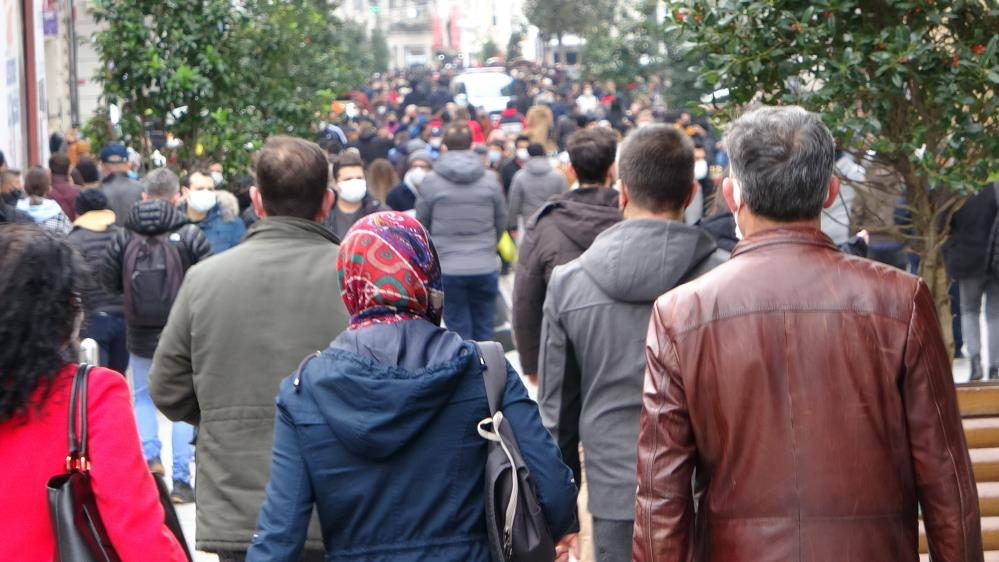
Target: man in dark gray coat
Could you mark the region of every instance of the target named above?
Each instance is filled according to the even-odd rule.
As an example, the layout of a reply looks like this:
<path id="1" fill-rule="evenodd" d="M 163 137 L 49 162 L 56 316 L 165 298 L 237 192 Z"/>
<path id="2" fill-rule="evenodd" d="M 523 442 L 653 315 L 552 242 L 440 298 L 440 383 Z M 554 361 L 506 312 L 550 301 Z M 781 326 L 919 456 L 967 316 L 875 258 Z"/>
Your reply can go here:
<path id="1" fill-rule="evenodd" d="M 131 169 L 128 150 L 124 145 L 117 143 L 111 143 L 102 148 L 100 158 L 103 177 L 100 187 L 107 197 L 109 208 L 116 214 L 116 226 L 123 227 L 132 207 L 142 199 L 143 188 L 140 183 L 130 178 L 128 174 Z"/>
<path id="2" fill-rule="evenodd" d="M 544 422 L 558 441 L 564 458 L 580 481 L 579 442 L 586 453 L 586 469 L 596 562 L 630 562 L 636 481 L 637 442 L 645 367 L 644 344 L 653 302 L 662 294 L 724 262 L 726 256 L 706 231 L 683 224 L 684 210 L 695 194 L 693 143 L 683 132 L 672 126 L 658 125 L 636 130 L 623 144 L 618 165 L 624 221 L 604 230 L 578 259 L 554 269 L 545 298 L 541 345 L 539 401 Z"/>
<path id="3" fill-rule="evenodd" d="M 257 184 L 250 193 L 260 221 L 252 227 L 241 244 L 189 270 L 157 347 L 148 383 L 155 404 L 168 418 L 200 425 L 197 447 L 197 548 L 219 554 L 221 562 L 243 559 L 251 541 L 269 476 L 277 391 L 280 381 L 294 371 L 305 356 L 324 348 L 348 326 L 349 318 L 340 296 L 336 274 L 337 245 L 333 234 L 319 224 L 330 211 L 335 196 L 327 189 L 329 169 L 325 153 L 314 143 L 288 137 L 270 138 L 259 156 L 256 170 Z M 322 541 L 314 518 L 303 560 L 323 560 Z"/>
<path id="4" fill-rule="evenodd" d="M 552 196 L 563 193 L 569 189 L 564 174 L 553 168 L 545 152 L 543 145 L 534 143 L 528 146 L 529 159 L 524 165 L 522 169 L 515 174 L 510 188 L 508 221 L 510 230 L 515 231 L 519 229 L 519 218 L 523 218 L 525 224 Z"/>
<path id="5" fill-rule="evenodd" d="M 415 209 L 417 218 L 430 232 L 439 254 L 443 276 L 445 299 L 444 320 L 448 328 L 460 334 L 463 338 L 484 341 L 492 340 L 494 333 L 495 305 L 498 292 L 498 271 L 497 244 L 507 225 L 507 211 L 499 183 L 492 174 L 486 174 L 482 160 L 471 150 L 472 136 L 468 124 L 458 123 L 448 127 L 443 139 L 444 152 L 431 173 L 422 181 Z"/>

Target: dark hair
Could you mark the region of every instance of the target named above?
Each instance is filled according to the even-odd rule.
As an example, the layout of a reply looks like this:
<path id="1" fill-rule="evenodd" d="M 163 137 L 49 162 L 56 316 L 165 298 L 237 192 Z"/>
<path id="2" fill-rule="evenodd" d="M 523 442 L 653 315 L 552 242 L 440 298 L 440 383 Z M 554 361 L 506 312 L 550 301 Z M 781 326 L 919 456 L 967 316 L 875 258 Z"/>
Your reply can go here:
<path id="1" fill-rule="evenodd" d="M 259 155 L 256 165 L 257 184 L 265 212 L 271 216 L 290 216 L 313 221 L 321 209 L 329 181 L 329 165 L 325 153 L 314 143 L 298 138 L 286 136 L 274 136 L 267 140 Z"/>
<path id="2" fill-rule="evenodd" d="M 107 197 L 101 189 L 84 189 L 78 193 L 74 201 L 74 207 L 77 214 L 82 215 L 90 211 L 103 210 L 107 210 L 109 205 Z"/>
<path id="3" fill-rule="evenodd" d="M 591 129 L 585 129 L 574 132 L 567 138 L 566 149 L 569 154 L 571 164 L 580 183 L 599 184 L 605 182 L 610 168 L 615 161 L 617 146 L 617 136 L 612 130 L 601 127 Z"/>
<path id="4" fill-rule="evenodd" d="M 236 194 L 247 192 L 255 183 L 255 178 L 249 174 L 240 174 L 231 179 L 228 186 L 230 191 Z"/>
<path id="5" fill-rule="evenodd" d="M 623 143 L 618 164 L 618 176 L 626 187 L 630 198 L 638 206 L 654 213 L 681 210 L 689 198 L 694 178 L 694 146 L 688 136 L 673 125 L 652 125 L 635 130 Z"/>
<path id="6" fill-rule="evenodd" d="M 498 148 L 503 151 L 507 150 L 506 149 L 505 143 L 502 141 L 497 139 L 497 140 L 490 141 L 488 146 L 490 147 L 494 147 Z"/>
<path id="7" fill-rule="evenodd" d="M 28 195 L 39 197 L 45 197 L 49 192 L 51 185 L 51 179 L 47 170 L 39 166 L 33 166 L 27 172 L 25 176 L 24 189 Z"/>
<path id="8" fill-rule="evenodd" d="M 347 151 L 340 154 L 332 163 L 332 177 L 336 182 L 341 169 L 349 167 L 359 167 L 363 170 L 365 167 L 363 159 L 353 151 Z"/>
<path id="9" fill-rule="evenodd" d="M 730 158 L 731 176 L 740 186 L 744 202 L 754 214 L 776 221 L 787 222 L 818 217 L 827 196 L 835 160 L 835 145 L 831 134 L 818 116 L 796 106 L 762 107 L 746 113 L 731 125 L 724 140 Z"/>
<path id="10" fill-rule="evenodd" d="M 447 146 L 448 150 L 452 150 L 457 151 L 470 149 L 472 145 L 472 133 L 470 128 L 464 121 L 450 125 L 446 130 L 442 140 L 442 144 Z"/>
<path id="11" fill-rule="evenodd" d="M 76 321 L 82 310 L 80 295 L 83 289 L 81 280 L 85 278 L 83 261 L 67 242 L 34 225 L 12 224 L 0 226 L 0 294 L 4 295 L 5 305 L 0 308 L 0 388 L 0 423 L 28 410 L 33 393 L 40 385 L 43 389 L 42 402 L 62 366 L 75 358 L 67 356 Z"/>
<path id="12" fill-rule="evenodd" d="M 2 166 L 6 165 L 5 155 L 4 155 L 3 151 L 0 151 L 0 166 Z"/>
<path id="13" fill-rule="evenodd" d="M 515 147 L 517 143 L 518 144 L 522 142 L 526 142 L 530 143 L 530 137 L 525 134 L 521 134 L 516 137 L 515 142 Z"/>
<path id="14" fill-rule="evenodd" d="M 533 157 L 546 155 L 545 149 L 543 145 L 539 143 L 531 143 L 527 148 L 528 154 Z"/>
<path id="15" fill-rule="evenodd" d="M 59 175 L 68 175 L 70 169 L 71 163 L 68 156 L 63 153 L 55 153 L 50 156 L 48 163 L 49 170 L 54 174 Z"/>
<path id="16" fill-rule="evenodd" d="M 93 159 L 84 157 L 79 159 L 75 168 L 80 174 L 84 183 L 92 183 L 100 181 L 100 176 L 98 168 Z"/>

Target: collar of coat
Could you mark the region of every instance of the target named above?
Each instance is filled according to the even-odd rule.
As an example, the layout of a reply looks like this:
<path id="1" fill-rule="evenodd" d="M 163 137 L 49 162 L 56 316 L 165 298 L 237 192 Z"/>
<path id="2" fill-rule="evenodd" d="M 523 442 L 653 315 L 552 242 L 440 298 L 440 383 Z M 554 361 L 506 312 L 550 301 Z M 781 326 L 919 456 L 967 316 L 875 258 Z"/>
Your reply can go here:
<path id="1" fill-rule="evenodd" d="M 768 246 L 790 244 L 824 246 L 838 252 L 838 248 L 828 236 L 818 229 L 809 227 L 780 227 L 755 233 L 739 242 L 733 250 L 731 258 Z"/>
<path id="2" fill-rule="evenodd" d="M 246 240 L 256 237 L 266 238 L 275 237 L 302 238 L 322 237 L 335 244 L 339 244 L 340 240 L 330 231 L 317 222 L 286 216 L 264 218 L 255 223 L 249 230 L 246 236 Z"/>

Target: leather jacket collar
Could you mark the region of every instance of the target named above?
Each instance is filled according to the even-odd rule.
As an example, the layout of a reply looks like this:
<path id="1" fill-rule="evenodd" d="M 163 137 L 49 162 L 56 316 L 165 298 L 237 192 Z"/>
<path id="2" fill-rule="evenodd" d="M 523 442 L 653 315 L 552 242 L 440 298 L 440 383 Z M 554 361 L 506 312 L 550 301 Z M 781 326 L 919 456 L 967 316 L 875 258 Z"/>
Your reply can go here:
<path id="1" fill-rule="evenodd" d="M 739 242 L 733 250 L 731 257 L 733 257 L 765 247 L 782 244 L 800 244 L 818 246 L 824 246 L 836 251 L 840 250 L 833 241 L 819 229 L 808 227 L 779 227 L 755 233 Z"/>

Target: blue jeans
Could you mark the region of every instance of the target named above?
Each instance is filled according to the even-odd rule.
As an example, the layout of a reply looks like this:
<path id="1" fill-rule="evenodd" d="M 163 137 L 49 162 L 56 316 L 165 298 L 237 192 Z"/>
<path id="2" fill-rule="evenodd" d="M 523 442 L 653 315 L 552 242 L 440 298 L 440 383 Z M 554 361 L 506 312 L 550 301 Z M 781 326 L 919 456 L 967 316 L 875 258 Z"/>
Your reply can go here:
<path id="1" fill-rule="evenodd" d="M 81 340 L 89 338 L 95 340 L 99 347 L 100 353 L 100 365 L 124 374 L 129 366 L 129 355 L 126 345 L 126 324 L 123 316 L 110 314 L 103 312 L 96 312 L 87 315 L 80 333 Z"/>
<path id="2" fill-rule="evenodd" d="M 494 272 L 489 274 L 464 276 L 443 275 L 444 295 L 444 318 L 447 328 L 457 333 L 465 340 L 490 341 L 494 337 L 496 300 L 499 290 L 498 284 L 499 272 Z"/>
<path id="3" fill-rule="evenodd" d="M 160 456 L 162 444 L 158 436 L 158 428 L 157 411 L 148 391 L 148 374 L 152 363 L 151 359 L 130 354 L 134 385 L 133 392 L 134 405 L 138 429 L 144 456 L 147 461 Z M 193 426 L 183 422 L 173 422 L 172 427 L 172 479 L 190 483 L 190 465 L 192 457 L 192 448 L 190 444 L 193 438 Z"/>

